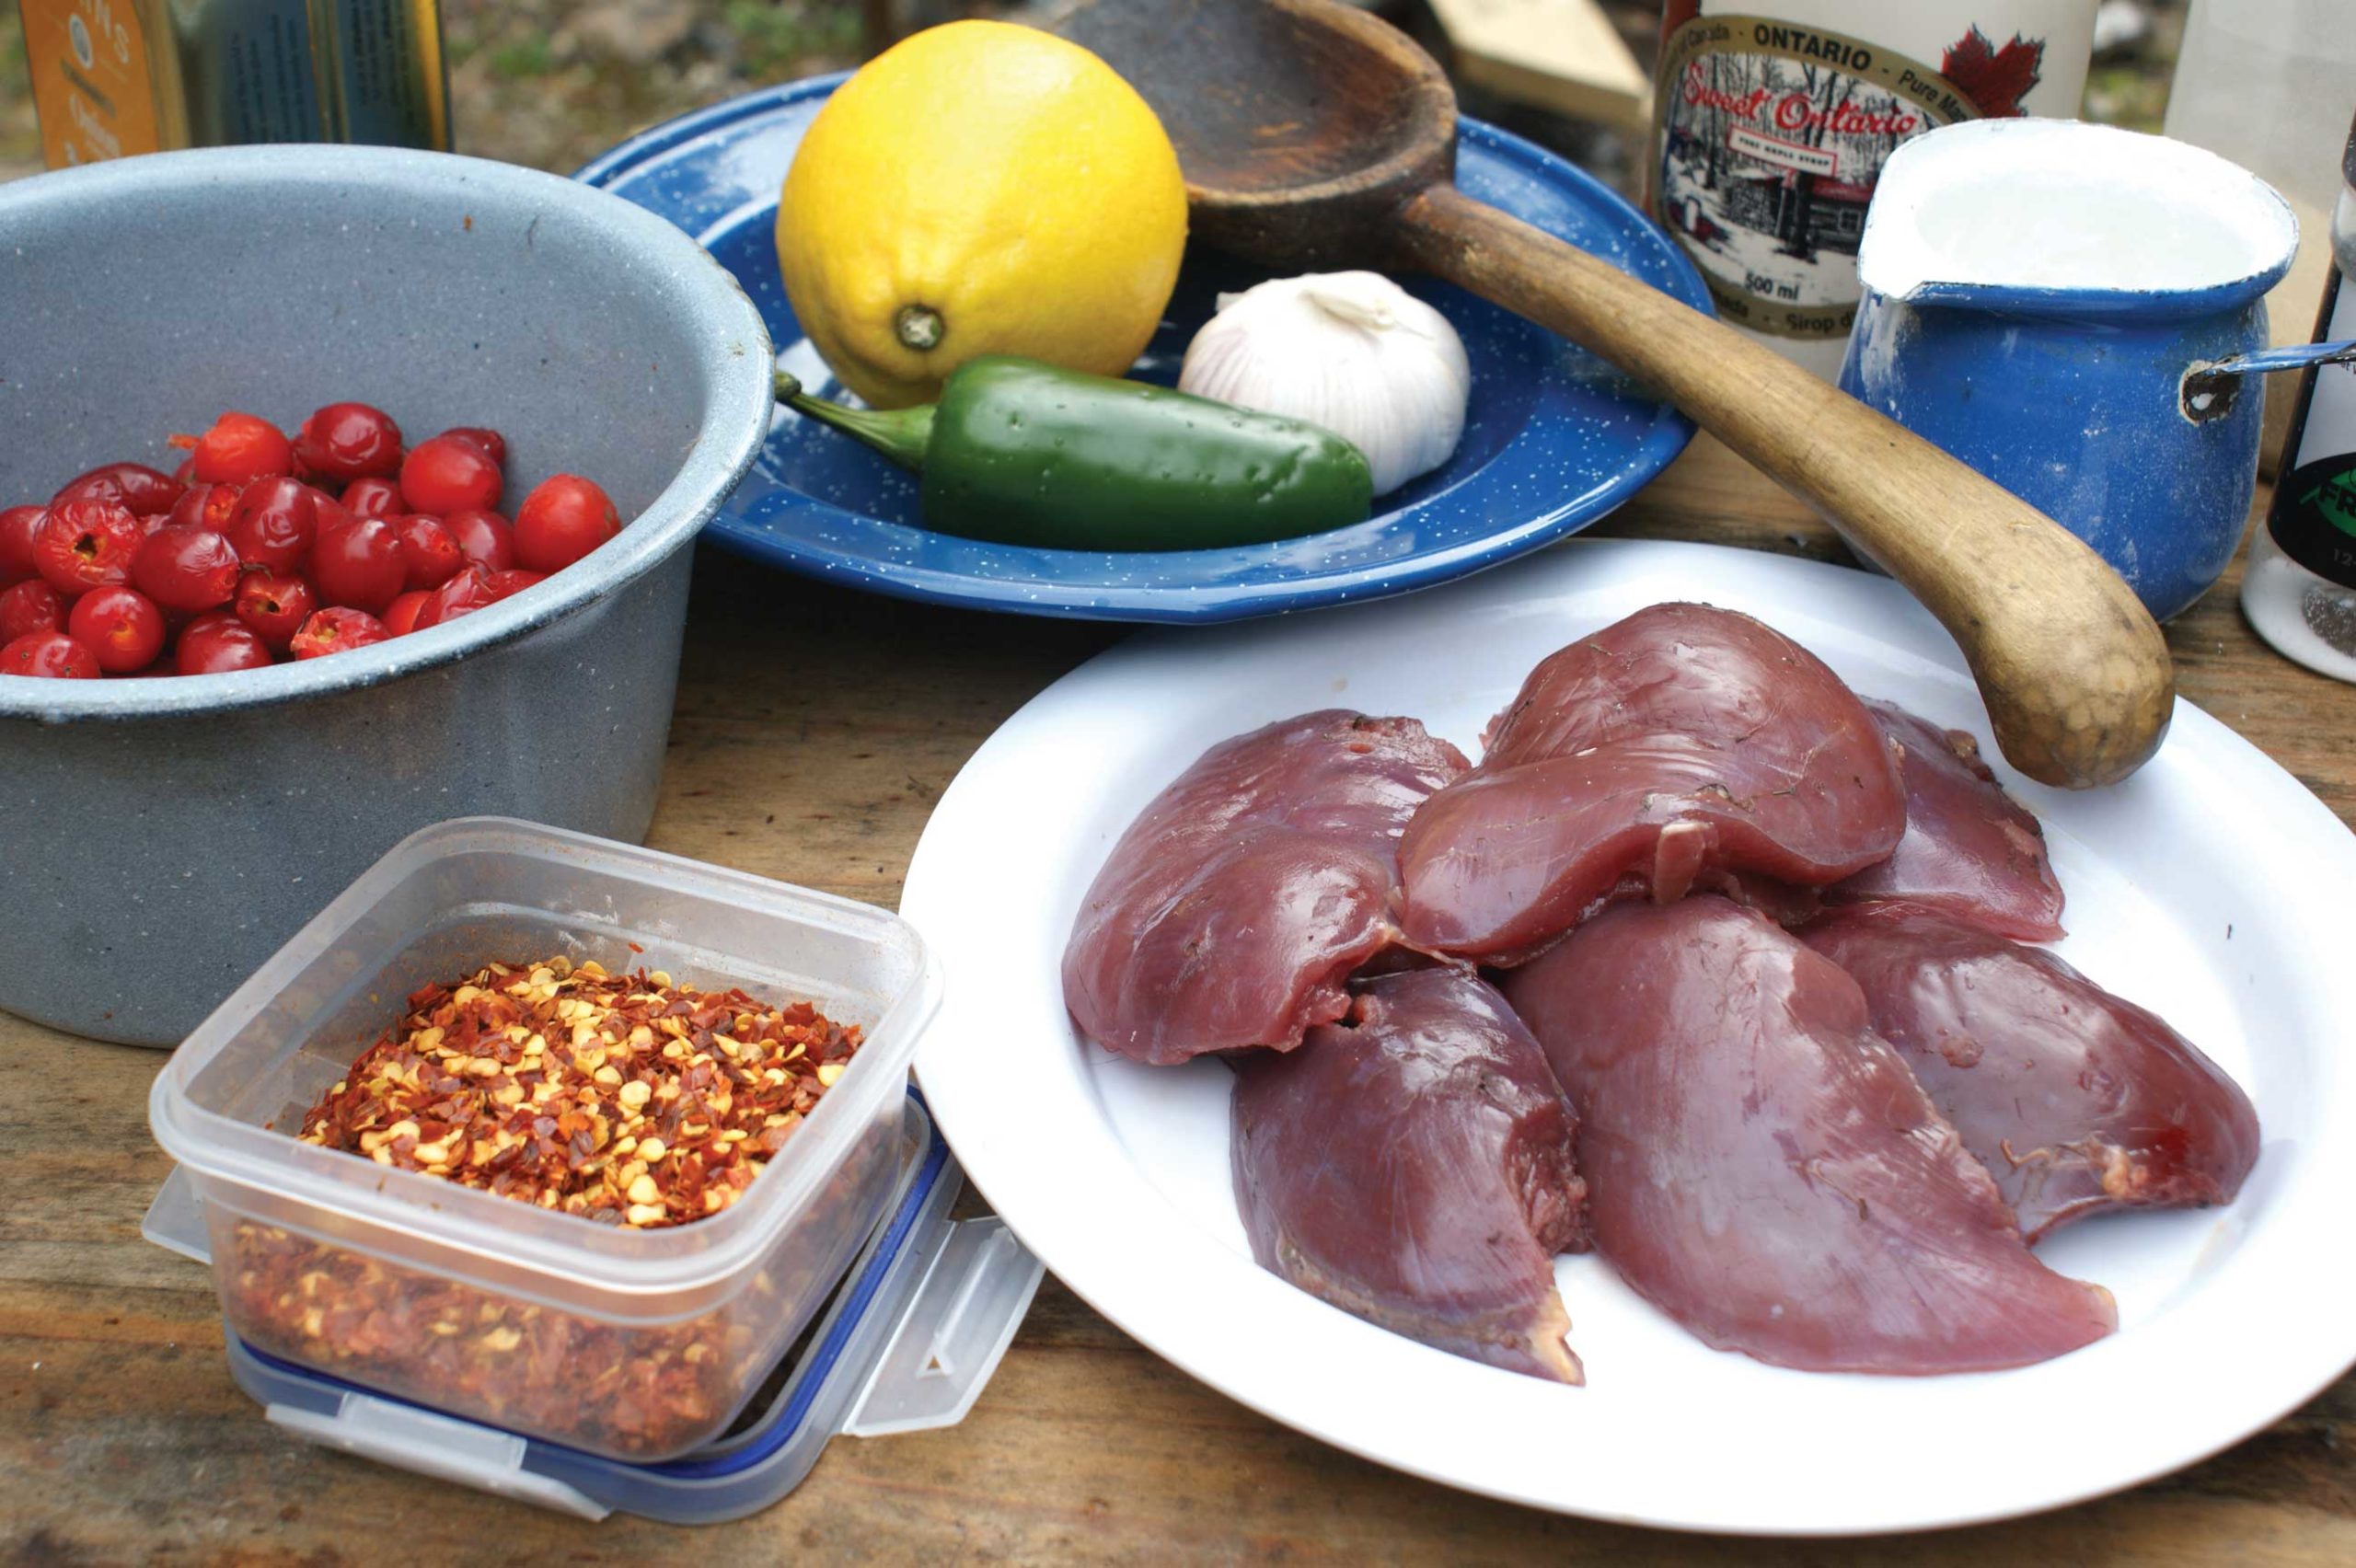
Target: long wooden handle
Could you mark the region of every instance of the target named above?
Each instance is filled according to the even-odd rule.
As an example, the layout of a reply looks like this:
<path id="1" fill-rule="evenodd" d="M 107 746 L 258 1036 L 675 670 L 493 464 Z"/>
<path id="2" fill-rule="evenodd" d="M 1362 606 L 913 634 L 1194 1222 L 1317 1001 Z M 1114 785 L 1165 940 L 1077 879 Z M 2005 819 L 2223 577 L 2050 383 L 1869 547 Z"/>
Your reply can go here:
<path id="1" fill-rule="evenodd" d="M 1635 375 L 1823 515 L 1850 543 L 1911 590 L 1954 636 L 1973 670 L 2004 756 L 2031 778 L 2073 788 L 2112 783 L 2137 769 L 2158 747 L 2173 709 L 2173 669 L 2161 630 L 2127 584 L 2085 543 L 1970 467 L 1775 353 L 1585 252 L 1440 183 L 1412 199 L 1399 212 L 1403 259 L 1555 331 Z"/>

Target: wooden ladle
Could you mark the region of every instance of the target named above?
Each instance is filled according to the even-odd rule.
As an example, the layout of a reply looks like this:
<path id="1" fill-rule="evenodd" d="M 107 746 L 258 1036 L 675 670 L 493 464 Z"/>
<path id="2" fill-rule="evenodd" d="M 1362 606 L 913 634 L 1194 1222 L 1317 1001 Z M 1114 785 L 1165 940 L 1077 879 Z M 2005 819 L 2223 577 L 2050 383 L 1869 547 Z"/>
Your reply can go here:
<path id="1" fill-rule="evenodd" d="M 2160 629 L 2126 583 L 2085 544 L 1986 478 L 1773 352 L 1581 250 L 1463 194 L 1453 183 L 1456 108 L 1441 68 L 1402 32 L 1336 0 L 1082 0 L 1056 27 L 1124 75 L 1156 110 L 1179 150 L 1195 236 L 1264 264 L 1292 269 L 1369 267 L 1426 271 L 1512 310 L 1630 372 L 1824 515 L 1852 545 L 1913 592 L 1958 641 L 1976 677 L 2004 755 L 2025 774 L 2049 784 L 2087 788 L 2127 777 L 2157 749 L 2173 709 L 2173 670 Z"/>

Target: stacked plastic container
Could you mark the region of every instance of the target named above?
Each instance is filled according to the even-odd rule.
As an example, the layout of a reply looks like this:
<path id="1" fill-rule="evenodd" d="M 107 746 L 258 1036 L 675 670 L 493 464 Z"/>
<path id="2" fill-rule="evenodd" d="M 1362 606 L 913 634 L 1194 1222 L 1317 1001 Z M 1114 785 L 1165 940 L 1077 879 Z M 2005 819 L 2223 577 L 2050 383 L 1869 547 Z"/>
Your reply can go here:
<path id="1" fill-rule="evenodd" d="M 151 1124 L 179 1169 L 147 1217 L 150 1239 L 213 1263 L 237 1378 L 290 1430 L 413 1469 L 592 1516 L 612 1508 L 686 1521 L 743 1515 L 790 1492 L 836 1430 L 875 1432 L 953 1424 L 971 1405 L 1027 1307 L 1040 1270 L 993 1218 L 952 1225 L 946 1212 L 963 1181 L 909 1092 L 907 1065 L 939 997 L 938 971 L 915 931 L 887 912 L 697 863 L 521 823 L 469 818 L 429 828 L 396 847 L 237 991 L 179 1049 L 151 1091 Z M 398 1016 L 410 991 L 491 962 L 558 955 L 624 971 L 644 963 L 699 988 L 737 986 L 766 1000 L 804 1000 L 866 1034 L 849 1067 L 739 1202 L 699 1223 L 646 1231 L 606 1226 L 294 1140 L 303 1113 Z M 789 1362 L 788 1351 L 832 1297 L 826 1320 Z"/>

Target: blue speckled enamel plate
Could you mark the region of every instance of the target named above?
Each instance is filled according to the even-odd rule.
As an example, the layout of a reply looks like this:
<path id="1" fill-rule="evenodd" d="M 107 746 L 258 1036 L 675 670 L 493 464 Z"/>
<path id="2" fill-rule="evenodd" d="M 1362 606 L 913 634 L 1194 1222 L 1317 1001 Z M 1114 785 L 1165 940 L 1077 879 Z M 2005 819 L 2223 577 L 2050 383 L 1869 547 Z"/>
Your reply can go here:
<path id="1" fill-rule="evenodd" d="M 762 456 L 709 527 L 720 543 L 758 559 L 898 596 L 1018 613 L 1156 622 L 1218 621 L 1388 595 L 1434 584 L 1520 555 L 1594 523 L 1662 470 L 1690 440 L 1692 424 L 1601 362 L 1513 315 L 1447 285 L 1415 279 L 1410 286 L 1449 316 L 1466 343 L 1475 377 L 1466 433 L 1446 467 L 1377 502 L 1389 508 L 1363 524 L 1309 537 L 1236 548 L 1182 552 L 1099 553 L 1015 548 L 965 540 L 922 528 L 915 480 L 870 451 L 791 413 L 779 413 Z M 796 324 L 780 282 L 772 234 L 779 186 L 806 125 L 840 77 L 821 77 L 750 95 L 659 126 L 591 162 L 578 175 L 677 223 L 735 274 L 766 317 L 784 367 L 827 396 L 842 392 Z M 1470 193 L 1598 255 L 1699 309 L 1707 294 L 1690 265 L 1623 200 L 1569 164 L 1520 139 L 1469 120 L 1461 126 L 1459 181 Z M 1167 384 L 1217 295 L 1267 275 L 1199 251 L 1190 255 L 1169 313 L 1136 374 Z"/>

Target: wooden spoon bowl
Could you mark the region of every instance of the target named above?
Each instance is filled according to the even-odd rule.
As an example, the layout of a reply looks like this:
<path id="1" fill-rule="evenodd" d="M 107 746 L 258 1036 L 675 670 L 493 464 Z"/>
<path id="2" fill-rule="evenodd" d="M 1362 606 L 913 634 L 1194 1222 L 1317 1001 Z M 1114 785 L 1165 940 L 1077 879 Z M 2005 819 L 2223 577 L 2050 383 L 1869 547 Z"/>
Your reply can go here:
<path id="1" fill-rule="evenodd" d="M 1268 264 L 1364 265 L 1369 248 L 1390 248 L 1392 213 L 1408 197 L 1453 177 L 1456 118 L 1454 93 L 1438 63 L 1398 30 L 1357 9 L 1337 6 L 1335 17 L 1257 0 L 1084 0 L 1058 29 L 1112 63 L 1155 109 L 1181 154 L 1195 235 L 1221 248 Z"/>

